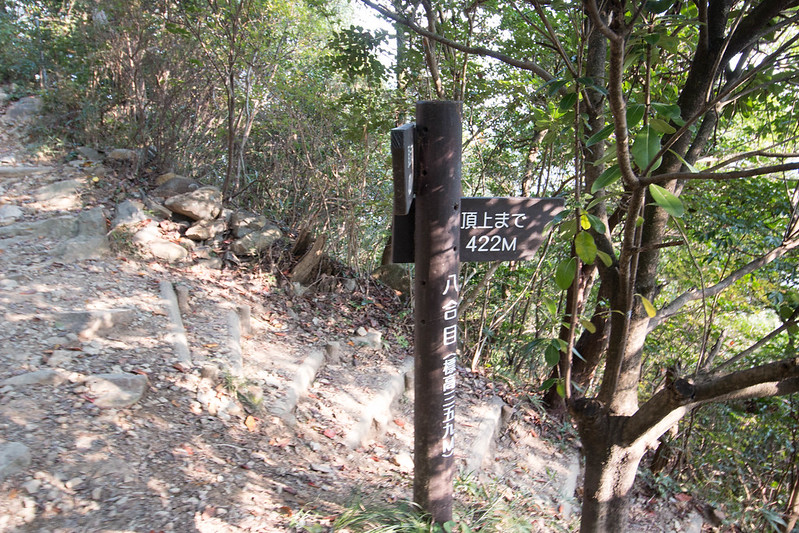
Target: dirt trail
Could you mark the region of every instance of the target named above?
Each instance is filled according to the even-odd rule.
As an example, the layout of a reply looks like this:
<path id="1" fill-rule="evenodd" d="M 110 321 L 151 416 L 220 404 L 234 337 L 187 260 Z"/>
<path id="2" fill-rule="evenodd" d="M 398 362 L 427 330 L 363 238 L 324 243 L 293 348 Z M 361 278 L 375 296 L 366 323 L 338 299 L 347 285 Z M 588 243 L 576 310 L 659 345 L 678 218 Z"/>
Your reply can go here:
<path id="1" fill-rule="evenodd" d="M 404 388 L 409 355 L 407 330 L 396 322 L 394 301 L 365 280 L 337 280 L 326 290 L 300 291 L 269 273 L 255 269 L 219 270 L 188 261 L 173 266 L 129 255 L 127 243 L 104 241 L 106 223 L 126 191 L 124 180 L 92 163 L 67 164 L 27 159 L 20 143 L 22 127 L 7 123 L 0 131 L 0 433 L 0 531 L 121 532 L 162 531 L 199 532 L 280 531 L 329 530 L 335 516 L 358 494 L 387 504 L 412 498 L 412 395 Z M 526 512 L 538 522 L 538 532 L 574 527 L 575 484 L 579 471 L 577 453 L 567 440 L 559 450 L 541 438 L 541 420 L 535 412 L 517 404 L 505 406 L 506 425 L 495 427 L 503 410 L 497 398 L 514 399 L 510 392 L 462 369 L 458 410 L 459 466 L 476 469 L 512 500 L 515 494 L 528 494 Z M 181 294 L 183 333 L 177 331 L 164 290 Z M 653 514 L 645 517 L 637 531 L 676 531 Z M 378 345 L 358 345 L 359 327 L 382 333 Z M 190 360 L 187 364 L 175 345 L 184 334 Z M 242 372 L 235 371 L 235 358 L 241 357 Z"/>

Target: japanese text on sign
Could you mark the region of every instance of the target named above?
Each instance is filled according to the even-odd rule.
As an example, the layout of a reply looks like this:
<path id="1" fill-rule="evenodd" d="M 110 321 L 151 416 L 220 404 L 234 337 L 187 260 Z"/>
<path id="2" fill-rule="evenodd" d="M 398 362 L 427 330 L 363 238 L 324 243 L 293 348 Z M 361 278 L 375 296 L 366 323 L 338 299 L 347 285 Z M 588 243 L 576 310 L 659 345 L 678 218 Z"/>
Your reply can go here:
<path id="1" fill-rule="evenodd" d="M 529 260 L 543 240 L 544 227 L 555 215 L 563 209 L 563 201 L 559 199 L 517 198 L 463 198 L 461 208 L 460 233 L 460 262 L 479 261 Z"/>
<path id="2" fill-rule="evenodd" d="M 451 347 L 449 352 L 443 357 L 443 381 L 442 390 L 444 397 L 443 402 L 444 414 L 442 424 L 443 441 L 442 448 L 442 457 L 451 457 L 454 453 L 455 425 L 454 417 L 455 405 L 457 346 L 457 303 L 459 293 L 457 275 L 453 274 L 447 278 L 446 285 L 442 295 L 446 297 L 445 302 L 442 307 L 443 322 L 442 327 L 442 342 L 444 346 Z"/>

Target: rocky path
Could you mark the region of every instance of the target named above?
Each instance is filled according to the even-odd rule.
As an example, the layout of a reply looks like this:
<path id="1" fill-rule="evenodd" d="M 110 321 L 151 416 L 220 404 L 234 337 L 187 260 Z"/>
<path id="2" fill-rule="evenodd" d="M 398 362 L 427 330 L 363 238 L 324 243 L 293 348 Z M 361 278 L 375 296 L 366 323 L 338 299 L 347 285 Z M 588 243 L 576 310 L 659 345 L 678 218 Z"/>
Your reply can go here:
<path id="1" fill-rule="evenodd" d="M 117 206 L 127 197 L 125 184 L 99 162 L 83 157 L 68 165 L 26 160 L 20 145 L 21 124 L 32 111 L 9 110 L 0 129 L 0 423 L 0 531 L 119 532 L 328 531 L 343 508 L 358 495 L 386 504 L 410 499 L 413 466 L 411 368 L 407 333 L 365 280 L 332 279 L 325 290 L 295 286 L 256 269 L 218 269 L 223 264 L 185 242 L 175 258 L 129 254 L 135 234 L 108 234 L 108 222 L 125 214 Z M 572 524 L 579 464 L 575 450 L 566 443 L 559 451 L 541 439 L 538 413 L 503 401 L 498 387 L 462 369 L 458 416 L 460 451 L 456 459 L 464 474 L 488 479 L 509 499 L 525 494 L 525 509 L 540 531 L 560 531 Z M 149 226 L 163 243 L 180 244 L 168 222 Z"/>

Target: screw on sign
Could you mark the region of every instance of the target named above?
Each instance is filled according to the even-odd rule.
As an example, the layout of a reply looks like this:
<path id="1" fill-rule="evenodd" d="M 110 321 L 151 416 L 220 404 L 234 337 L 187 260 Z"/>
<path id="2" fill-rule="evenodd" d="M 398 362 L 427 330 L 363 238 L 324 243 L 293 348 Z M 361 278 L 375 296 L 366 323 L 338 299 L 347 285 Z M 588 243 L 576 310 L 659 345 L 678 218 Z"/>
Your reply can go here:
<path id="1" fill-rule="evenodd" d="M 455 412 L 459 285 L 458 269 L 460 261 L 530 260 L 542 242 L 545 227 L 564 207 L 564 200 L 555 198 L 461 198 L 461 102 L 434 101 L 416 103 L 416 123 L 392 130 L 392 150 L 395 198 L 392 232 L 392 258 L 395 263 L 415 262 L 414 357 L 415 388 L 414 431 L 414 501 L 439 524 L 452 519 L 452 507 L 455 443 Z"/>

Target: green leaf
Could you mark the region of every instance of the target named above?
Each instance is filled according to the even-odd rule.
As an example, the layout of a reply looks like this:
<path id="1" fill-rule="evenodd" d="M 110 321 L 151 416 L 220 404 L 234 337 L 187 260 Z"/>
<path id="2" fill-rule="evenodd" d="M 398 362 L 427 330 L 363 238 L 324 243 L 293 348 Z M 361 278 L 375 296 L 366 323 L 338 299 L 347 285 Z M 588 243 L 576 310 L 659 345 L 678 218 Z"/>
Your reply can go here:
<path id="1" fill-rule="evenodd" d="M 635 225 L 637 227 L 641 227 L 644 223 L 644 219 L 642 216 L 638 216 L 636 220 Z"/>
<path id="2" fill-rule="evenodd" d="M 653 46 L 657 44 L 660 39 L 661 35 L 658 33 L 650 33 L 643 36 L 643 40 L 648 44 Z M 673 0 L 663 0 L 670 4 Z"/>
<path id="3" fill-rule="evenodd" d="M 591 194 L 595 193 L 599 190 L 608 186 L 616 182 L 621 176 L 621 171 L 618 164 L 614 164 L 607 169 L 596 179 L 591 188 Z"/>
<path id="4" fill-rule="evenodd" d="M 604 264 L 607 267 L 611 267 L 613 263 L 613 260 L 610 255 L 606 253 L 599 250 L 598 249 L 597 254 L 597 255 Z"/>
<path id="5" fill-rule="evenodd" d="M 587 213 L 585 214 L 588 219 L 590 223 L 590 227 L 594 229 L 598 234 L 604 234 L 606 230 L 606 227 L 602 220 L 591 214 Z"/>
<path id="6" fill-rule="evenodd" d="M 684 166 L 685 164 L 686 168 L 688 168 L 690 172 L 694 173 L 698 173 L 699 171 L 695 166 L 689 163 L 680 155 L 671 149 L 667 150 L 671 153 L 681 161 Z"/>
<path id="7" fill-rule="evenodd" d="M 598 132 L 591 136 L 586 142 L 586 147 L 590 147 L 608 138 L 614 130 L 614 126 L 612 124 L 606 126 Z"/>
<path id="8" fill-rule="evenodd" d="M 643 104 L 632 104 L 627 108 L 626 114 L 627 126 L 629 130 L 634 127 L 643 119 L 646 108 Z"/>
<path id="9" fill-rule="evenodd" d="M 661 134 L 672 134 L 676 132 L 676 129 L 663 119 L 655 118 L 650 119 L 650 126 L 657 132 Z"/>
<path id="10" fill-rule="evenodd" d="M 583 262 L 590 265 L 594 263 L 597 253 L 597 247 L 591 234 L 586 231 L 581 231 L 575 238 L 575 249 L 577 254 Z"/>
<path id="11" fill-rule="evenodd" d="M 578 94 L 573 92 L 574 93 L 569 93 L 562 98 L 559 104 L 559 110 L 562 112 L 567 112 L 573 108 L 577 100 Z"/>
<path id="12" fill-rule="evenodd" d="M 557 306 L 556 302 L 552 299 L 544 296 L 543 301 L 549 312 L 553 316 L 557 314 Z"/>
<path id="13" fill-rule="evenodd" d="M 576 258 L 572 257 L 561 262 L 556 268 L 555 279 L 556 284 L 560 289 L 565 290 L 570 287 L 576 274 L 577 263 Z"/>
<path id="14" fill-rule="evenodd" d="M 580 319 L 580 322 L 583 327 L 592 334 L 596 333 L 596 328 L 594 324 L 588 320 L 586 319 Z"/>
<path id="15" fill-rule="evenodd" d="M 555 78 L 545 84 L 542 88 L 546 88 L 548 96 L 552 96 L 568 83 L 568 80 L 561 79 Z"/>
<path id="16" fill-rule="evenodd" d="M 657 311 L 653 304 L 646 298 L 640 294 L 637 294 L 641 300 L 645 310 L 649 318 L 653 318 L 657 315 Z"/>
<path id="17" fill-rule="evenodd" d="M 544 391 L 549 389 L 559 381 L 558 378 L 549 378 L 543 382 L 539 388 L 540 391 Z"/>
<path id="18" fill-rule="evenodd" d="M 560 379 L 556 385 L 556 390 L 559 396 L 565 398 L 565 387 L 562 381 Z"/>
<path id="19" fill-rule="evenodd" d="M 652 107 L 658 114 L 663 116 L 671 120 L 677 120 L 681 118 L 681 111 L 679 106 L 675 104 L 651 103 Z"/>
<path id="20" fill-rule="evenodd" d="M 669 214 L 673 217 L 678 218 L 682 217 L 684 213 L 684 207 L 681 201 L 672 193 L 666 189 L 656 184 L 650 184 L 649 187 L 650 194 L 652 195 L 653 200 Z"/>
<path id="21" fill-rule="evenodd" d="M 553 344 L 549 344 L 545 350 L 545 361 L 548 366 L 554 366 L 558 364 L 560 360 L 560 351 Z"/>
<path id="22" fill-rule="evenodd" d="M 655 132 L 651 126 L 648 126 L 636 135 L 631 151 L 634 160 L 637 166 L 642 170 L 648 167 L 652 163 L 650 170 L 656 170 L 660 165 L 660 160 L 652 162 L 654 158 L 661 148 L 661 136 Z"/>

